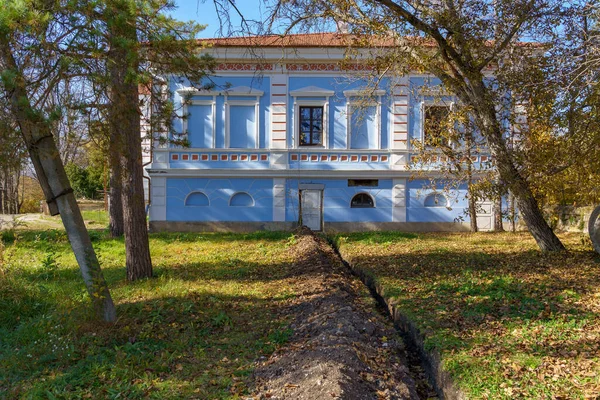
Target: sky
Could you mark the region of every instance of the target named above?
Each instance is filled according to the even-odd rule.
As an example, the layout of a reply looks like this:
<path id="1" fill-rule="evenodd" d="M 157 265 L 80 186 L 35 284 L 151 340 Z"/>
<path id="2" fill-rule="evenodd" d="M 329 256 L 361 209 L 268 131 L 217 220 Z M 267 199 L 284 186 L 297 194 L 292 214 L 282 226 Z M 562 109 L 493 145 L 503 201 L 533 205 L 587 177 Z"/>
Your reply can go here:
<path id="1" fill-rule="evenodd" d="M 199 37 L 203 38 L 218 37 L 228 34 L 227 32 L 219 33 L 220 26 L 213 0 L 174 0 L 178 7 L 170 14 L 175 18 L 179 20 L 186 21 L 192 20 L 198 23 L 208 25 L 206 29 L 200 33 Z M 251 20 L 262 21 L 266 13 L 262 0 L 237 0 L 235 4 L 246 19 Z M 233 9 L 231 10 L 235 18 L 232 18 L 232 29 L 239 31 L 241 26 L 239 18 Z M 220 1 L 227 2 L 225 0 Z"/>

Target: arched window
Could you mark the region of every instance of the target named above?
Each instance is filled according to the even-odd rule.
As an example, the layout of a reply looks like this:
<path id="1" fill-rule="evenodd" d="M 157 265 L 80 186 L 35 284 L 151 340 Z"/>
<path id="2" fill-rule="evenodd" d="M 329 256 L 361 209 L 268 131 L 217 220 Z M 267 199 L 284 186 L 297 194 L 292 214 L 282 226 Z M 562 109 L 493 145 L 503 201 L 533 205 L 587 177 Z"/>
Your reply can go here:
<path id="1" fill-rule="evenodd" d="M 192 192 L 186 197 L 185 202 L 185 206 L 209 206 L 209 200 L 207 196 L 203 193 L 198 191 L 194 192 Z"/>
<path id="2" fill-rule="evenodd" d="M 351 208 L 371 208 L 375 207 L 373 198 L 368 194 L 366 193 L 358 193 L 352 198 L 351 203 Z"/>
<path id="3" fill-rule="evenodd" d="M 424 206 L 427 207 L 447 207 L 448 205 L 448 201 L 446 197 L 442 194 L 438 193 L 434 193 L 427 196 L 424 201 Z"/>
<path id="4" fill-rule="evenodd" d="M 231 206 L 240 207 L 250 207 L 254 206 L 254 200 L 250 194 L 243 192 L 238 192 L 233 195 L 230 199 L 229 205 Z"/>

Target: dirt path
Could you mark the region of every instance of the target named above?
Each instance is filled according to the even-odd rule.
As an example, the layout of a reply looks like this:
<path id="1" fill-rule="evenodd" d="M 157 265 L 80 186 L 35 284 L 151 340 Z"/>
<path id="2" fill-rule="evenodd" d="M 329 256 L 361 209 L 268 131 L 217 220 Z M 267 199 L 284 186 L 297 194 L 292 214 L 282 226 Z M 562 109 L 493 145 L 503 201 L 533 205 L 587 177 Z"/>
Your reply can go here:
<path id="1" fill-rule="evenodd" d="M 404 347 L 395 331 L 382 315 L 373 312 L 374 304 L 361 282 L 352 277 L 328 244 L 308 231 L 298 234 L 297 243 L 290 248 L 296 259 L 291 272 L 298 295 L 283 312 L 293 315 L 293 335 L 290 342 L 257 367 L 255 374 L 257 392 L 254 398 L 268 399 L 418 399 L 415 385 L 406 366 Z"/>

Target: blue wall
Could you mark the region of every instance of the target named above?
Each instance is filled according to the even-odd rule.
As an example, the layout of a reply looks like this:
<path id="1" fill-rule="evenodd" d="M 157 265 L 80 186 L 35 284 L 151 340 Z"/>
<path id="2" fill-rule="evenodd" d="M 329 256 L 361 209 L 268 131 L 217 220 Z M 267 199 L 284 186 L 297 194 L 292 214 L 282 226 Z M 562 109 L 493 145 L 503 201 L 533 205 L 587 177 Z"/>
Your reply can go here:
<path id="1" fill-rule="evenodd" d="M 443 182 L 438 183 L 436 188 L 431 188 L 431 182 L 427 180 L 414 180 L 407 183 L 407 222 L 453 222 L 462 217 L 466 221 L 470 220 L 464 214 L 465 209 L 468 208 L 468 202 L 466 198 L 467 192 L 466 185 L 461 185 L 457 190 L 453 190 L 446 194 L 443 190 L 444 186 Z M 425 198 L 430 194 L 435 192 L 445 195 L 448 200 L 449 208 L 445 207 L 425 207 L 424 202 Z"/>
<path id="2" fill-rule="evenodd" d="M 298 184 L 324 184 L 323 203 L 323 217 L 325 222 L 360 222 L 364 221 L 377 222 L 391 222 L 392 218 L 391 210 L 392 206 L 391 199 L 392 181 L 381 179 L 378 187 L 348 187 L 348 179 L 330 179 L 288 179 L 286 187 L 287 198 L 286 205 L 286 221 L 299 221 Z M 375 208 L 350 208 L 350 201 L 355 194 L 364 192 L 371 195 L 375 201 Z"/>
<path id="3" fill-rule="evenodd" d="M 212 179 L 190 178 L 167 178 L 167 220 L 172 221 L 272 221 L 273 195 L 272 191 L 273 185 L 272 179 Z M 248 193 L 254 199 L 254 206 L 248 207 L 229 206 L 231 196 L 239 192 Z M 186 196 L 193 192 L 202 192 L 209 198 L 209 206 L 185 206 Z"/>

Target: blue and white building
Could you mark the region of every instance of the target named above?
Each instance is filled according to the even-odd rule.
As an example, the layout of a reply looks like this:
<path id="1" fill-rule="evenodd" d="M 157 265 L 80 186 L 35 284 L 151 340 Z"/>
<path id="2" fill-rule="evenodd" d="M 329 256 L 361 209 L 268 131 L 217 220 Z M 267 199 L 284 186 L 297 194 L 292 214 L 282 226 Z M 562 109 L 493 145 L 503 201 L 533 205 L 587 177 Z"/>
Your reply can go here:
<path id="1" fill-rule="evenodd" d="M 175 121 L 175 130 L 186 135 L 191 147 L 153 147 L 146 169 L 151 181 L 149 214 L 151 230 L 205 231 L 209 230 L 248 231 L 263 229 L 291 229 L 302 223 L 314 230 L 337 231 L 384 229 L 417 231 L 432 230 L 468 230 L 466 190 L 465 186 L 449 197 L 439 188 L 431 188 L 428 177 L 437 174 L 434 168 L 415 178 L 415 171 L 407 168 L 412 159 L 411 144 L 413 140 L 423 140 L 428 133 L 423 127 L 428 108 L 435 105 L 430 89 L 436 82 L 431 75 L 413 73 L 405 76 L 384 76 L 375 87 L 368 81 L 369 69 L 365 63 L 343 61 L 348 42 L 339 34 L 309 35 L 247 39 L 235 38 L 210 40 L 212 47 L 204 50 L 218 59 L 218 67 L 211 79 L 215 84 L 213 90 L 197 90 L 203 83 L 192 84 L 179 77 L 170 77 L 165 81 L 181 117 Z M 480 229 L 490 229 L 492 204 L 480 203 L 481 214 L 477 216 Z M 490 161 L 487 155 L 477 155 L 477 163 Z"/>

